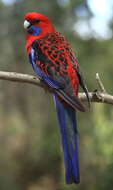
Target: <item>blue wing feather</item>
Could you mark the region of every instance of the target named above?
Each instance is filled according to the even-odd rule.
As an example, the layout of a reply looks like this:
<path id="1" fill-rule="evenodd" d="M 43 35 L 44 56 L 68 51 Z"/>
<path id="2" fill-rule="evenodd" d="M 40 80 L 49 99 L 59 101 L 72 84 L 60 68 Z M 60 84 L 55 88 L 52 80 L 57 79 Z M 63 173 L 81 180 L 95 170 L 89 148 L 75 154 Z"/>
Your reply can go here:
<path id="1" fill-rule="evenodd" d="M 38 56 L 36 54 L 35 56 L 35 51 L 36 50 L 32 49 L 31 50 L 29 57 L 30 62 L 33 68 L 33 69 L 40 79 L 41 79 L 51 87 L 57 89 L 61 88 L 60 87 L 60 84 L 59 86 L 58 82 L 55 81 L 42 72 L 38 66 L 37 64 L 36 66 L 36 61 L 38 60 Z"/>
<path id="2" fill-rule="evenodd" d="M 56 80 L 50 77 L 43 72 L 42 72 L 37 63 L 39 59 L 37 53 L 39 52 L 37 52 L 32 48 L 30 53 L 29 55 L 29 59 L 31 64 L 33 68 L 33 69 L 39 78 L 42 80 L 49 86 L 53 89 L 54 89 L 54 94 L 55 94 L 65 101 L 66 102 L 75 109 L 77 108 L 79 110 L 84 112 L 85 110 L 85 108 L 80 101 L 77 96 L 73 96 L 69 95 L 66 91 L 66 89 L 64 89 L 61 83 L 59 82 L 61 81 L 56 81 Z"/>

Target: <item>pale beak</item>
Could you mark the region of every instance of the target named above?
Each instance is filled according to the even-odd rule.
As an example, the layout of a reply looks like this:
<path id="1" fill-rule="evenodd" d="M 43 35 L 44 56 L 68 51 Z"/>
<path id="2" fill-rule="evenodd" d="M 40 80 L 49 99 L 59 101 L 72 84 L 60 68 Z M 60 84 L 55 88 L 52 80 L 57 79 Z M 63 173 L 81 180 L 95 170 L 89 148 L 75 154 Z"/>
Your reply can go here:
<path id="1" fill-rule="evenodd" d="M 30 25 L 30 21 L 29 23 L 26 19 L 24 22 L 24 28 L 27 29 Z"/>

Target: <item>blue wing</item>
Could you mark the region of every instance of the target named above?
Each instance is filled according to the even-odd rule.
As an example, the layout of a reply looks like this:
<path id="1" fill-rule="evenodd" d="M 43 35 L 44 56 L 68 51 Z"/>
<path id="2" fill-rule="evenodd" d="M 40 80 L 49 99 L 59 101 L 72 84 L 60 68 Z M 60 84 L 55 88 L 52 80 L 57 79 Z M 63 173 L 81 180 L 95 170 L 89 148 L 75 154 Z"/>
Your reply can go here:
<path id="1" fill-rule="evenodd" d="M 32 48 L 30 53 L 29 58 L 31 64 L 33 68 L 33 69 L 39 78 L 44 81 L 47 85 L 53 89 L 54 89 L 54 94 L 55 94 L 60 97 L 60 98 L 66 102 L 72 107 L 74 108 L 72 109 L 74 109 L 78 108 L 77 109 L 83 112 L 85 111 L 85 108 L 78 98 L 77 96 L 70 95 L 66 92 L 66 88 L 64 88 L 62 83 L 60 81 L 62 80 L 57 81 L 47 75 L 43 72 L 41 70 L 38 65 L 39 64 L 36 64 L 39 59 L 38 56 L 37 52 Z"/>
<path id="2" fill-rule="evenodd" d="M 51 87 L 57 89 L 61 88 L 60 87 L 60 85 L 55 81 L 42 72 L 38 66 L 37 64 L 36 66 L 36 61 L 38 60 L 38 56 L 35 54 L 35 50 L 32 48 L 30 53 L 29 58 L 31 64 L 33 68 L 33 69 L 40 79 L 41 79 Z"/>

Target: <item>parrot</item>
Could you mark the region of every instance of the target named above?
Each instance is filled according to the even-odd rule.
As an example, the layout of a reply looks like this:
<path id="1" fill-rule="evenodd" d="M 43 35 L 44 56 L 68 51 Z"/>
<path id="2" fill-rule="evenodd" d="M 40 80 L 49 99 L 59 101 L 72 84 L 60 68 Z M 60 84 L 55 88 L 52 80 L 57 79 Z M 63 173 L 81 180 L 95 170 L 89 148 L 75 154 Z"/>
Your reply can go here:
<path id="1" fill-rule="evenodd" d="M 36 12 L 28 12 L 24 17 L 24 27 L 26 30 L 26 49 L 29 61 L 33 69 L 37 76 L 45 85 L 52 92 L 58 119 L 61 136 L 62 147 L 64 155 L 64 160 L 66 183 L 71 185 L 72 183 L 79 184 L 80 182 L 79 156 L 78 139 L 78 134 L 76 114 L 76 110 L 83 112 L 87 111 L 84 105 L 78 97 L 79 84 L 81 86 L 85 93 L 89 102 L 88 90 L 85 83 L 80 71 L 78 62 L 69 42 L 61 33 L 56 30 L 51 21 L 48 17 L 40 13 Z"/>

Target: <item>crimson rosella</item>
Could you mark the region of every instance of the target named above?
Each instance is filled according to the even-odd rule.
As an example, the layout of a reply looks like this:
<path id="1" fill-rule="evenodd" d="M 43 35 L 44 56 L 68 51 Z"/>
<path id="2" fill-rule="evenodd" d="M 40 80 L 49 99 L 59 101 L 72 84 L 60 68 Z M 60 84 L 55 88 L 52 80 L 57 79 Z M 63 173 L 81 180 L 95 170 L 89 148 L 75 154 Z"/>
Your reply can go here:
<path id="1" fill-rule="evenodd" d="M 69 43 L 66 39 L 61 33 L 57 32 L 49 19 L 45 16 L 39 13 L 32 12 L 25 15 L 24 27 L 27 31 L 26 42 L 26 48 L 29 59 L 34 71 L 37 75 L 47 86 L 52 92 L 54 96 L 59 123 L 61 135 L 62 143 L 64 154 L 64 159 L 66 174 L 66 183 L 69 184 L 74 183 L 78 184 L 80 181 L 79 169 L 78 146 L 78 141 L 76 115 L 76 109 L 83 112 L 85 111 L 85 107 L 81 102 L 78 97 L 78 89 L 80 84 L 86 94 L 88 99 L 88 92 L 86 87 L 82 79 L 81 75 L 79 71 L 79 67 L 74 54 Z"/>

